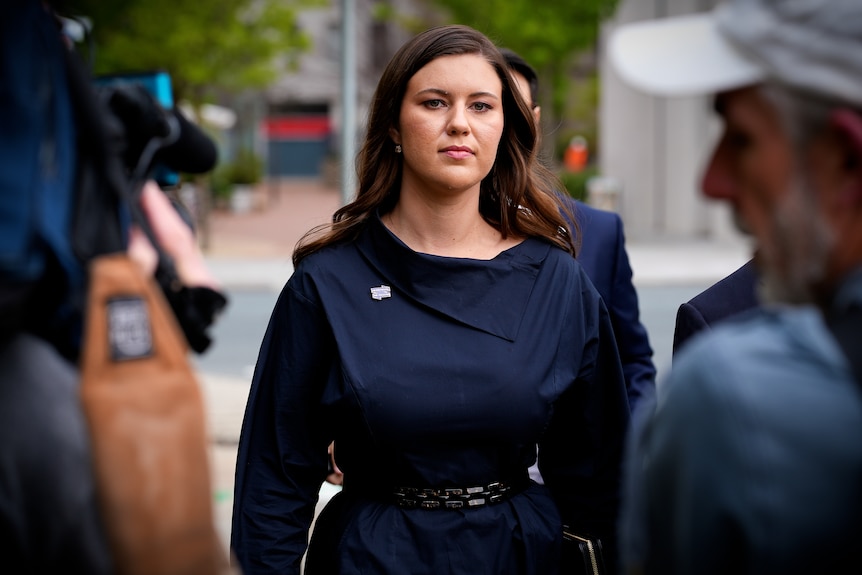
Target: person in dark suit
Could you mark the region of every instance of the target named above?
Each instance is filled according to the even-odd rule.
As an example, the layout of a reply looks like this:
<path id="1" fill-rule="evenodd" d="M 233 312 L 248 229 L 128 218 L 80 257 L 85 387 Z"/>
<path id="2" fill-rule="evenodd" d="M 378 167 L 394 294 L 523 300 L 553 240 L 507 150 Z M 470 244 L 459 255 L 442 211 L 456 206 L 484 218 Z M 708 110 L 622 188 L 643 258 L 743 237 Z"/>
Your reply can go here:
<path id="1" fill-rule="evenodd" d="M 680 306 L 677 313 L 673 341 L 673 354 L 675 355 L 692 336 L 708 328 L 717 322 L 758 306 L 757 291 L 757 274 L 753 258 L 736 270 Z"/>
<path id="2" fill-rule="evenodd" d="M 653 354 L 647 331 L 640 320 L 638 296 L 632 281 L 633 274 L 625 247 L 623 222 L 617 213 L 595 208 L 583 202 L 572 199 L 581 234 L 582 243 L 578 259 L 609 310 L 626 382 L 630 407 L 633 412 L 640 399 L 654 390 L 656 371 L 652 358 Z M 520 89 L 522 95 L 532 107 L 537 124 L 539 124 L 541 108 L 537 105 L 538 77 L 534 69 L 519 55 L 510 49 L 502 47 L 501 51 Z"/>

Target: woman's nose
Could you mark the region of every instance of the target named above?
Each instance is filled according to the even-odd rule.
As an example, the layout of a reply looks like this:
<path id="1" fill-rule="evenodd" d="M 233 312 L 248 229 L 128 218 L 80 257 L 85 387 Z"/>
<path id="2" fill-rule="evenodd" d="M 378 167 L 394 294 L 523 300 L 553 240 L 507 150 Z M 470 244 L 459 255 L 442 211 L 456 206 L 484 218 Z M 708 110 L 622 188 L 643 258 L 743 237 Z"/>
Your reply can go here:
<path id="1" fill-rule="evenodd" d="M 719 143 L 713 153 L 708 164 L 703 176 L 701 188 L 706 197 L 717 200 L 731 200 L 735 195 L 736 183 L 731 168 L 726 148 L 723 143 Z"/>
<path id="2" fill-rule="evenodd" d="M 448 133 L 455 135 L 461 133 L 467 133 L 469 130 L 469 124 L 467 120 L 465 111 L 456 109 L 452 113 L 448 128 Z"/>

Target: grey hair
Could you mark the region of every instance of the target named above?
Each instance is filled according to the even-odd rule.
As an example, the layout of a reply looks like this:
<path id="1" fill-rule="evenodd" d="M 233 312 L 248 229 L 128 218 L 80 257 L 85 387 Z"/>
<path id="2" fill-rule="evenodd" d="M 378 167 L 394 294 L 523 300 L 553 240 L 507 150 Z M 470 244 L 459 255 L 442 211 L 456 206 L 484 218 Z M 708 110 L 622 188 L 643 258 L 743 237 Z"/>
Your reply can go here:
<path id="1" fill-rule="evenodd" d="M 830 112 L 842 103 L 818 94 L 803 91 L 773 82 L 765 82 L 761 88 L 762 93 L 775 107 L 779 115 L 780 120 L 797 154 L 802 153 L 811 140 L 826 128 Z"/>
<path id="2" fill-rule="evenodd" d="M 786 133 L 795 158 L 791 192 L 775 210 L 776 226 L 784 232 L 775 234 L 774 240 L 780 246 L 779 251 L 794 255 L 793 260 L 786 269 L 776 275 L 775 271 L 767 267 L 762 270 L 762 281 L 759 287 L 759 296 L 763 302 L 781 302 L 793 304 L 809 303 L 814 301 L 816 287 L 824 278 L 829 253 L 835 241 L 834 232 L 823 218 L 814 216 L 801 223 L 797 218 L 798 214 L 809 212 L 816 215 L 817 192 L 810 179 L 811 175 L 806 168 L 804 160 L 806 152 L 813 140 L 827 128 L 830 112 L 842 104 L 832 99 L 775 83 L 766 82 L 761 88 L 761 92 L 768 101 L 774 105 L 781 123 Z"/>

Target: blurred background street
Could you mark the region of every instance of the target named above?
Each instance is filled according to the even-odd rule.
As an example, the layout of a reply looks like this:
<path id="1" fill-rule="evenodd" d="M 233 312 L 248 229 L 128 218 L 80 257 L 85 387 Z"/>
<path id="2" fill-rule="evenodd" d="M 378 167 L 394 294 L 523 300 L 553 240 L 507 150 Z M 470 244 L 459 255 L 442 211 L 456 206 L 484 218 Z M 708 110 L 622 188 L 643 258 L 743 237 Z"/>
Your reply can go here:
<path id="1" fill-rule="evenodd" d="M 177 108 L 211 138 L 218 153 L 213 166 L 186 174 L 171 173 L 161 186 L 167 190 L 180 183 L 180 198 L 189 209 L 210 267 L 222 283 L 231 303 L 212 331 L 215 343 L 202 355 L 192 357 L 206 397 L 218 528 L 226 542 L 229 537 L 236 446 L 256 357 L 275 299 L 292 272 L 291 253 L 304 232 L 329 220 L 352 187 L 354 149 L 366 129 L 365 120 L 383 70 L 399 47 L 421 30 L 443 24 L 463 24 L 479 29 L 495 42 L 520 54 L 538 73 L 537 105 L 541 107 L 541 153 L 571 196 L 619 214 L 624 223 L 643 323 L 647 326 L 660 379 L 669 367 L 676 307 L 747 261 L 749 248 L 734 229 L 727 210 L 706 201 L 698 191 L 698 174 L 719 131 L 712 101 L 706 98 L 657 99 L 627 87 L 609 67 L 604 41 L 617 25 L 652 18 L 709 9 L 718 0 L 508 0 L 491 4 L 441 0 L 224 0 L 216 4 L 187 0 L 130 0 L 120 3 L 78 0 L 52 3 L 62 7 L 63 31 L 99 85 L 158 78 L 160 104 Z M 188 144 L 184 152 L 193 157 L 196 147 Z"/>
<path id="2" fill-rule="evenodd" d="M 288 180 L 256 191 L 263 197 L 256 208 L 240 213 L 223 210 L 212 212 L 206 254 L 211 268 L 223 283 L 230 298 L 229 307 L 213 329 L 214 343 L 203 355 L 193 358 L 205 393 L 211 432 L 211 451 L 218 529 L 227 542 L 229 536 L 236 447 L 257 352 L 278 293 L 292 271 L 290 257 L 294 246 L 304 231 L 329 220 L 341 203 L 340 190 L 317 179 Z M 642 321 L 648 330 L 660 379 L 670 366 L 671 348 L 676 311 L 679 305 L 741 265 L 748 259 L 749 249 L 744 241 L 737 239 L 675 241 L 662 237 L 650 240 L 627 241 L 627 245 L 639 297 Z M 323 499 L 334 491 L 325 485 Z"/>

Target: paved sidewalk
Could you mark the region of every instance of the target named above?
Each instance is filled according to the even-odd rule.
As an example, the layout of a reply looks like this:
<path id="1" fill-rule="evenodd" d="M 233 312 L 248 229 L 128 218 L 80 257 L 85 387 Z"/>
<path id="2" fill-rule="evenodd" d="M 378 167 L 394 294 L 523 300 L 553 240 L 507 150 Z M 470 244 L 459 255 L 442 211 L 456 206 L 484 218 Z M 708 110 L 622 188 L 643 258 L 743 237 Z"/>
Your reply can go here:
<path id="1" fill-rule="evenodd" d="M 690 240 L 650 239 L 652 240 L 627 241 L 627 250 L 633 271 L 633 278 L 635 287 L 669 285 L 691 285 L 710 284 L 724 277 L 745 263 L 751 256 L 751 246 L 743 239 L 713 240 Z"/>
<path id="2" fill-rule="evenodd" d="M 673 242 L 665 239 L 644 241 L 629 241 L 627 245 L 635 286 L 679 285 L 706 284 L 715 282 L 745 263 L 750 258 L 750 247 L 741 240 Z M 213 255 L 208 257 L 208 266 L 223 284 L 231 289 L 264 289 L 279 291 L 291 274 L 293 268 L 289 254 L 275 256 L 238 258 L 234 256 Z"/>
<path id="3" fill-rule="evenodd" d="M 226 548 L 229 547 L 233 500 L 233 495 L 237 446 L 250 385 L 250 381 L 208 373 L 198 373 L 199 380 L 203 394 L 207 414 L 210 442 L 209 453 L 214 504 L 214 517 L 217 530 Z M 321 488 L 317 511 L 318 513 L 325 504 L 341 488 L 325 483 Z"/>
<path id="4" fill-rule="evenodd" d="M 326 185 L 318 179 L 286 179 L 274 184 L 261 184 L 255 191 L 255 208 L 242 214 L 223 210 L 215 210 L 211 213 L 208 236 L 205 242 L 205 254 L 212 259 L 228 261 L 254 261 L 270 259 L 289 260 L 296 243 L 305 232 L 317 225 L 328 223 L 334 212 L 342 204 L 340 192 L 337 188 Z"/>
<path id="5" fill-rule="evenodd" d="M 237 445 L 250 382 L 207 373 L 198 373 L 207 413 L 210 442 L 209 453 L 210 457 L 215 519 L 217 529 L 226 547 L 229 545 L 233 498 L 233 492 Z"/>
<path id="6" fill-rule="evenodd" d="M 327 223 L 342 201 L 339 190 L 312 179 L 286 181 L 277 186 L 257 190 L 260 209 L 238 214 L 221 211 L 212 213 L 205 253 L 211 269 L 228 290 L 261 289 L 280 291 L 292 271 L 291 256 L 294 246 L 304 232 L 316 225 Z M 657 239 L 646 241 L 627 241 L 636 286 L 708 284 L 720 279 L 748 260 L 749 246 L 741 240 L 717 242 L 703 241 Z M 250 381 L 211 373 L 199 373 L 208 412 L 217 526 L 225 541 L 229 539 L 236 448 L 249 389 Z M 337 490 L 326 484 L 321 493 L 321 505 Z"/>
<path id="7" fill-rule="evenodd" d="M 279 291 L 292 271 L 291 255 L 296 243 L 304 232 L 317 225 L 327 223 L 341 203 L 340 190 L 323 185 L 318 179 L 286 181 L 271 187 L 263 186 L 256 191 L 256 208 L 245 213 L 214 211 L 210 214 L 208 230 L 202 242 L 209 267 L 227 290 L 256 289 Z M 237 444 L 250 385 L 249 380 L 212 373 L 198 373 L 206 406 L 210 440 L 210 456 L 214 497 L 216 527 L 227 547 L 229 543 Z M 333 488 L 324 488 L 321 493 L 321 505 L 334 493 Z"/>
<path id="8" fill-rule="evenodd" d="M 280 290 L 292 271 L 291 255 L 296 244 L 304 232 L 317 225 L 327 223 L 342 201 L 339 189 L 325 185 L 316 179 L 297 179 L 284 181 L 270 188 L 262 187 L 258 192 L 262 209 L 240 214 L 218 211 L 212 213 L 206 253 L 209 265 L 218 278 L 230 289 L 265 289 Z M 711 283 L 723 277 L 744 263 L 749 257 L 750 249 L 747 243 L 739 238 L 720 241 L 658 238 L 626 240 L 636 286 Z"/>

